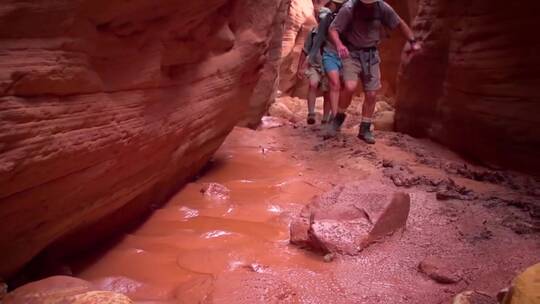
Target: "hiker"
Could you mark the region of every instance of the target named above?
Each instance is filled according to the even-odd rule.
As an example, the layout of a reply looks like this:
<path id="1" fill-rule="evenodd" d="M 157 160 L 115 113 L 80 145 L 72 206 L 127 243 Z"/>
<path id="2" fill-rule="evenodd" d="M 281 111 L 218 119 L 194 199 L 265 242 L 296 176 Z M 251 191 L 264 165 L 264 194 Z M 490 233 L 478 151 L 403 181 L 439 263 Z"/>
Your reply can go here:
<path id="1" fill-rule="evenodd" d="M 380 57 L 377 50 L 384 28 L 392 30 L 399 27 L 408 42 L 406 49 L 413 53 L 421 51 L 421 45 L 417 42 L 411 29 L 399 16 L 390 5 L 381 0 L 349 0 L 341 9 L 330 26 L 329 33 L 330 39 L 333 43 L 334 51 L 338 53 L 342 61 L 343 86 L 339 87 L 339 82 L 330 81 L 330 87 L 331 93 L 340 90 L 339 108 L 331 124 L 331 128 L 335 133 L 340 128 L 346 117 L 345 112 L 352 100 L 353 95 L 357 87 L 359 77 L 362 81 L 365 97 L 362 112 L 362 118 L 358 134 L 359 138 L 370 144 L 375 144 L 375 138 L 371 131 L 371 124 L 376 101 L 376 93 L 381 87 Z"/>
<path id="2" fill-rule="evenodd" d="M 302 52 L 300 57 L 297 74 L 300 79 L 307 77 L 309 81 L 308 102 L 308 111 L 307 124 L 315 124 L 315 103 L 319 87 L 324 93 L 323 117 L 321 123 L 324 124 L 332 120 L 332 110 L 337 111 L 337 100 L 335 108 L 331 108 L 330 103 L 330 98 L 328 90 L 328 80 L 322 68 L 322 62 L 321 49 L 328 38 L 328 29 L 334 18 L 342 5 L 347 0 L 332 0 L 319 10 L 319 25 L 313 28 L 307 38 Z"/>

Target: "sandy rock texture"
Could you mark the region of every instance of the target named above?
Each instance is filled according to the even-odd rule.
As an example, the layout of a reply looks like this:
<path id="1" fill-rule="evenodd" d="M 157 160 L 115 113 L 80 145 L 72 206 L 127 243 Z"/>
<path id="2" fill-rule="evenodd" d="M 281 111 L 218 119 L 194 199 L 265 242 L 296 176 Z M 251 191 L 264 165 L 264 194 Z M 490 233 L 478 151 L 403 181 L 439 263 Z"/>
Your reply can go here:
<path id="1" fill-rule="evenodd" d="M 76 278 L 65 276 L 55 276 L 39 281 L 30 283 L 17 289 L 6 296 L 4 300 L 5 304 L 35 304 L 39 303 L 64 304 L 88 304 L 92 303 L 115 304 L 129 304 L 133 303 L 129 298 L 119 293 L 99 290 L 89 282 Z"/>
<path id="2" fill-rule="evenodd" d="M 53 242 L 70 242 L 72 248 L 91 244 L 97 239 L 164 200 L 202 167 L 251 105 L 265 105 L 273 93 L 267 78 L 276 79 L 276 42 L 281 37 L 280 26 L 288 0 L 209 1 L 147 0 L 128 1 L 82 0 L 29 1 L 7 0 L 0 4 L 0 242 L 0 277 L 8 277 Z M 86 237 L 70 238 L 83 232 Z"/>
<path id="3" fill-rule="evenodd" d="M 540 50 L 539 40 L 529 31 L 540 26 L 538 15 L 540 3 L 534 0 L 516 2 L 470 1 L 436 0 L 438 1 L 419 1 L 419 13 L 414 23 L 414 29 L 418 37 L 424 41 L 424 53 L 404 62 L 401 72 L 398 91 L 396 123 L 397 130 L 419 136 L 428 136 L 486 164 L 496 164 L 536 173 L 540 172 L 540 161 L 538 157 L 540 142 L 540 96 L 537 88 L 540 84 L 540 80 L 536 76 L 540 70 L 540 61 L 537 55 Z"/>

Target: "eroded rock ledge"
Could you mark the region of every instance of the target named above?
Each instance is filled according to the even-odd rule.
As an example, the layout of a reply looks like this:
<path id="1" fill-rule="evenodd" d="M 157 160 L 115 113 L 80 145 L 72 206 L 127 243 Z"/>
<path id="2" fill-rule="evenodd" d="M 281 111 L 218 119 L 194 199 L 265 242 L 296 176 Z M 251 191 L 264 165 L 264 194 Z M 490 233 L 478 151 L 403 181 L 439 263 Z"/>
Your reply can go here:
<path id="1" fill-rule="evenodd" d="M 262 68 L 271 80 L 277 77 L 273 42 L 281 39 L 280 26 L 287 0 L 209 1 L 75 1 L 62 0 L 44 2 L 9 0 L 0 4 L 0 232 L 0 277 L 8 277 L 50 244 L 82 229 L 88 232 L 84 239 L 76 239 L 78 245 L 90 245 L 113 228 L 147 210 L 151 204 L 160 202 L 203 166 L 245 112 L 250 103 L 256 106 L 267 102 L 274 90 L 259 89 L 253 94 L 254 88 L 258 88 Z"/>
<path id="2" fill-rule="evenodd" d="M 538 91 L 540 80 L 537 76 L 540 71 L 540 62 L 537 55 L 540 50 L 540 41 L 529 31 L 540 26 L 538 15 L 540 3 L 534 0 L 514 2 L 436 0 L 438 1 L 420 1 L 419 14 L 415 20 L 414 29 L 420 39 L 424 41 L 424 52 L 402 66 L 398 90 L 396 124 L 396 130 L 419 136 L 427 136 L 485 163 L 501 165 L 537 174 L 540 170 L 539 150 L 540 144 L 540 95 Z"/>

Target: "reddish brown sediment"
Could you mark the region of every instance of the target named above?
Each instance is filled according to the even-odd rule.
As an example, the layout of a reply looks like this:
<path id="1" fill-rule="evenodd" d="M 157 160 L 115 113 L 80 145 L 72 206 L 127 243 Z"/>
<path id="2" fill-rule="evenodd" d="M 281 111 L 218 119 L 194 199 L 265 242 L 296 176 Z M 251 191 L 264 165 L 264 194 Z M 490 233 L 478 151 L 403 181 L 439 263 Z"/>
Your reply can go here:
<path id="1" fill-rule="evenodd" d="M 538 233 L 520 235 L 501 224 L 509 212 L 506 204 L 489 205 L 486 201 L 437 200 L 436 195 L 416 187 L 398 188 L 383 172 L 382 158 L 390 157 L 430 176 L 447 175 L 445 171 L 419 163 L 414 151 L 428 151 L 444 161 L 463 162 L 459 157 L 430 142 L 407 139 L 408 145 L 394 146 L 394 133 L 378 133 L 381 141 L 373 147 L 359 142 L 354 135 L 354 129 L 347 129 L 337 139 L 324 141 L 318 136 L 318 127 L 295 126 L 284 121 L 284 126 L 256 131 L 236 128 L 212 160 L 208 170 L 196 181 L 187 185 L 139 229 L 128 235 L 115 247 L 100 253 L 98 259 L 80 260 L 72 264 L 77 276 L 91 282 L 102 289 L 124 293 L 136 301 L 159 301 L 175 303 L 184 299 L 244 303 L 263 302 L 280 299 L 287 303 L 355 303 L 382 301 L 388 303 L 434 303 L 446 301 L 465 288 L 481 290 L 493 295 L 508 284 L 514 275 L 535 262 L 539 248 Z M 405 230 L 367 248 L 355 257 L 338 255 L 328 264 L 321 255 L 289 245 L 289 222 L 314 196 L 354 180 L 367 192 L 405 191 L 411 194 L 411 211 Z M 454 284 L 440 284 L 419 271 L 418 266 L 428 256 L 449 257 L 438 261 L 438 269 L 448 269 L 461 278 Z M 511 194 L 512 190 L 502 186 L 456 177 L 456 180 L 480 193 Z M 230 190 L 228 199 L 204 195 L 200 189 L 209 183 L 218 183 Z M 357 151 L 375 151 L 376 158 L 367 158 Z M 514 209 L 520 221 L 525 221 L 525 212 Z"/>

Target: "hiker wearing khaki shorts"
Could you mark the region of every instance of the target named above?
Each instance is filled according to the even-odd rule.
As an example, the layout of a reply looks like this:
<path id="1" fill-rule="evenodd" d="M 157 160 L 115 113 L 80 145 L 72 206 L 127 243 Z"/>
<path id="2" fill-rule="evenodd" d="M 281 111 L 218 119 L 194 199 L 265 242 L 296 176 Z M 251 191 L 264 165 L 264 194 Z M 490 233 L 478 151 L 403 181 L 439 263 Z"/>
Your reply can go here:
<path id="1" fill-rule="evenodd" d="M 346 117 L 345 112 L 351 101 L 360 79 L 362 82 L 365 95 L 362 112 L 362 120 L 360 125 L 358 137 L 371 145 L 376 142 L 371 130 L 372 118 L 376 101 L 376 93 L 381 87 L 380 59 L 378 49 L 384 27 L 391 30 L 399 28 L 408 41 L 410 51 L 417 52 L 421 50 L 421 45 L 417 42 L 411 29 L 399 16 L 390 5 L 381 0 L 350 0 L 342 8 L 330 26 L 329 35 L 334 47 L 342 60 L 342 67 L 343 82 L 341 86 L 339 109 L 332 123 L 332 128 L 338 131 Z"/>

